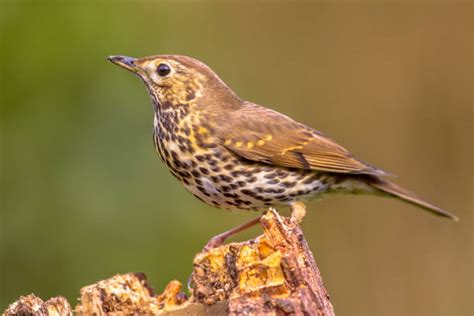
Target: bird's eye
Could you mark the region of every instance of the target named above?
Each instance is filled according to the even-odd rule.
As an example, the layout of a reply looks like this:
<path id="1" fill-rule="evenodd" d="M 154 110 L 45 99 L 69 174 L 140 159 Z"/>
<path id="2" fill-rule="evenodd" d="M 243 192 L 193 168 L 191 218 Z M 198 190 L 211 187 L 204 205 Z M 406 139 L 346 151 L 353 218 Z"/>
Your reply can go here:
<path id="1" fill-rule="evenodd" d="M 157 70 L 158 75 L 163 77 L 169 74 L 171 70 L 169 66 L 166 64 L 163 63 L 158 65 Z"/>

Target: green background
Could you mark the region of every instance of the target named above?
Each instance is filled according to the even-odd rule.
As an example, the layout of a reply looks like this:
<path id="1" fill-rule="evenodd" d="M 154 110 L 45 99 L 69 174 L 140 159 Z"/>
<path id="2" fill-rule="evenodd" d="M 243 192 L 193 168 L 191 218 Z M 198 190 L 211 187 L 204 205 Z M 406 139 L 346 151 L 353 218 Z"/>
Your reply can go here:
<path id="1" fill-rule="evenodd" d="M 334 196 L 311 203 L 303 228 L 339 315 L 467 315 L 473 313 L 472 197 L 473 181 L 473 2 L 444 1 L 228 2 L 94 1 L 5 1 L 0 4 L 1 121 L 0 246 L 0 310 L 21 295 L 33 292 L 45 299 L 62 293 L 74 304 L 81 287 L 118 273 L 144 271 L 156 290 L 160 292 L 171 278 L 185 282 L 192 269 L 192 257 L 210 237 L 250 218 L 255 214 L 226 212 L 206 206 L 186 192 L 158 160 L 151 143 L 152 111 L 147 93 L 141 81 L 106 61 L 106 55 L 121 54 L 137 57 L 164 53 L 191 55 L 210 65 L 241 97 L 274 108 L 326 133 L 365 160 L 399 176 L 396 181 L 461 217 L 459 224 L 433 216 L 398 201 L 374 197 Z M 260 234 L 258 227 L 235 238 L 241 240 Z"/>

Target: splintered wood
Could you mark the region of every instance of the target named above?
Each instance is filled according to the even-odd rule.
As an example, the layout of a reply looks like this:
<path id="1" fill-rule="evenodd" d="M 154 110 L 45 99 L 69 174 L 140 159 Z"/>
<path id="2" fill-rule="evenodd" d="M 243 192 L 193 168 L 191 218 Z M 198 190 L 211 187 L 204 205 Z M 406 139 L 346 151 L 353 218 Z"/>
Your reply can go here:
<path id="1" fill-rule="evenodd" d="M 180 295 L 181 284 L 177 281 L 171 281 L 161 295 L 156 295 L 151 287 L 148 283 L 144 274 L 140 273 L 129 273 L 124 275 L 117 275 L 111 278 L 83 288 L 81 290 L 81 301 L 76 307 L 76 313 L 79 315 L 104 315 L 117 312 L 127 315 L 145 314 L 150 315 L 157 314 L 166 309 L 170 309 L 185 302 L 188 297 Z"/>
<path id="2" fill-rule="evenodd" d="M 81 315 L 205 315 L 334 315 L 334 311 L 317 267 L 299 226 L 291 220 L 278 215 L 274 210 L 270 210 L 260 219 L 264 234 L 250 241 L 225 245 L 197 254 L 194 260 L 194 268 L 192 276 L 192 294 L 189 299 L 181 290 L 181 283 L 172 280 L 161 295 L 155 294 L 142 273 L 118 275 L 83 288 L 79 304 L 75 307 L 75 313 Z M 45 302 L 33 295 L 28 295 L 10 305 L 3 315 L 16 315 L 20 313 L 34 315 L 72 315 L 71 307 L 63 297 L 57 297 Z"/>
<path id="3" fill-rule="evenodd" d="M 251 241 L 225 245 L 197 255 L 194 260 L 193 285 L 193 300 L 201 303 L 210 304 L 220 301 L 227 300 L 229 314 L 233 315 L 248 314 L 259 314 L 334 315 L 333 308 L 329 300 L 329 296 L 322 282 L 321 276 L 299 226 L 291 220 L 279 216 L 275 211 L 271 210 L 260 219 L 264 234 Z"/>

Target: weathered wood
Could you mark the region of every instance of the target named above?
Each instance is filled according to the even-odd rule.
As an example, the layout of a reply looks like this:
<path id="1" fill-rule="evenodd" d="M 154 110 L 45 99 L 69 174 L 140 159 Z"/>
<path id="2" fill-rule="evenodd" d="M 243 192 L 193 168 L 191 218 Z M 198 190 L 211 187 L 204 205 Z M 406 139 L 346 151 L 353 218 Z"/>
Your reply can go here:
<path id="1" fill-rule="evenodd" d="M 151 287 L 148 283 L 144 274 L 140 273 L 130 273 L 122 275 L 117 275 L 113 277 L 82 288 L 80 302 L 75 309 L 78 315 L 107 315 L 108 313 L 119 312 L 127 315 L 144 314 L 149 315 L 158 314 L 167 307 L 179 305 L 187 300 L 187 297 L 180 298 L 179 292 L 181 288 L 181 284 L 176 281 L 171 281 L 161 295 L 156 295 Z"/>
<path id="2" fill-rule="evenodd" d="M 294 222 L 278 215 L 275 211 L 271 210 L 260 219 L 264 234 L 251 241 L 225 245 L 197 255 L 194 260 L 193 280 L 194 286 L 192 301 L 209 304 L 224 300 L 227 302 L 229 315 L 254 314 L 334 315 L 334 311 L 312 254 L 304 238 L 301 228 Z"/>
<path id="3" fill-rule="evenodd" d="M 52 298 L 45 302 L 41 298 L 37 297 L 33 294 L 25 296 L 21 296 L 17 301 L 13 303 L 5 310 L 3 314 L 4 316 L 17 315 L 40 316 L 48 315 L 51 316 L 72 316 L 72 310 L 70 305 L 65 298 L 60 296 Z"/>
<path id="4" fill-rule="evenodd" d="M 119 315 L 126 314 L 171 315 L 295 315 L 334 315 L 334 311 L 312 254 L 304 238 L 301 228 L 292 220 L 279 216 L 273 209 L 260 219 L 264 234 L 250 241 L 228 244 L 197 254 L 194 260 L 191 298 L 181 292 L 181 284 L 177 281 L 171 281 L 162 294 L 156 295 L 142 273 L 130 273 L 113 277 L 82 288 L 80 301 L 74 311 L 79 315 Z M 45 302 L 33 295 L 28 295 L 10 305 L 3 315 L 17 315 L 21 312 L 34 315 L 71 315 L 71 309 L 65 298 L 57 297 Z"/>

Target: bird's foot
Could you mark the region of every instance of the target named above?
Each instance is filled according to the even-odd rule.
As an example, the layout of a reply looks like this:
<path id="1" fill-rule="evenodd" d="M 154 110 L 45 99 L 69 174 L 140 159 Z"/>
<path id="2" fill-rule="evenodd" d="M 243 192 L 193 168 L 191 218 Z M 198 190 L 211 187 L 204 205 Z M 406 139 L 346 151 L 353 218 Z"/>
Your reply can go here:
<path id="1" fill-rule="evenodd" d="M 303 202 L 295 201 L 297 202 L 294 202 L 290 205 L 291 209 L 291 219 L 298 224 L 301 223 L 306 214 L 306 206 Z"/>
<path id="2" fill-rule="evenodd" d="M 207 252 L 212 249 L 220 246 L 223 245 L 227 238 L 230 237 L 227 233 L 228 232 L 224 232 L 224 233 L 217 235 L 211 238 L 203 248 L 201 252 Z"/>
<path id="3" fill-rule="evenodd" d="M 226 240 L 230 237 L 235 235 L 240 232 L 245 230 L 253 226 L 258 223 L 259 223 L 261 216 L 258 216 L 258 217 L 251 220 L 243 224 L 233 228 L 227 231 L 213 237 L 207 243 L 202 250 L 202 252 L 206 252 L 212 249 L 220 246 L 223 245 Z"/>

